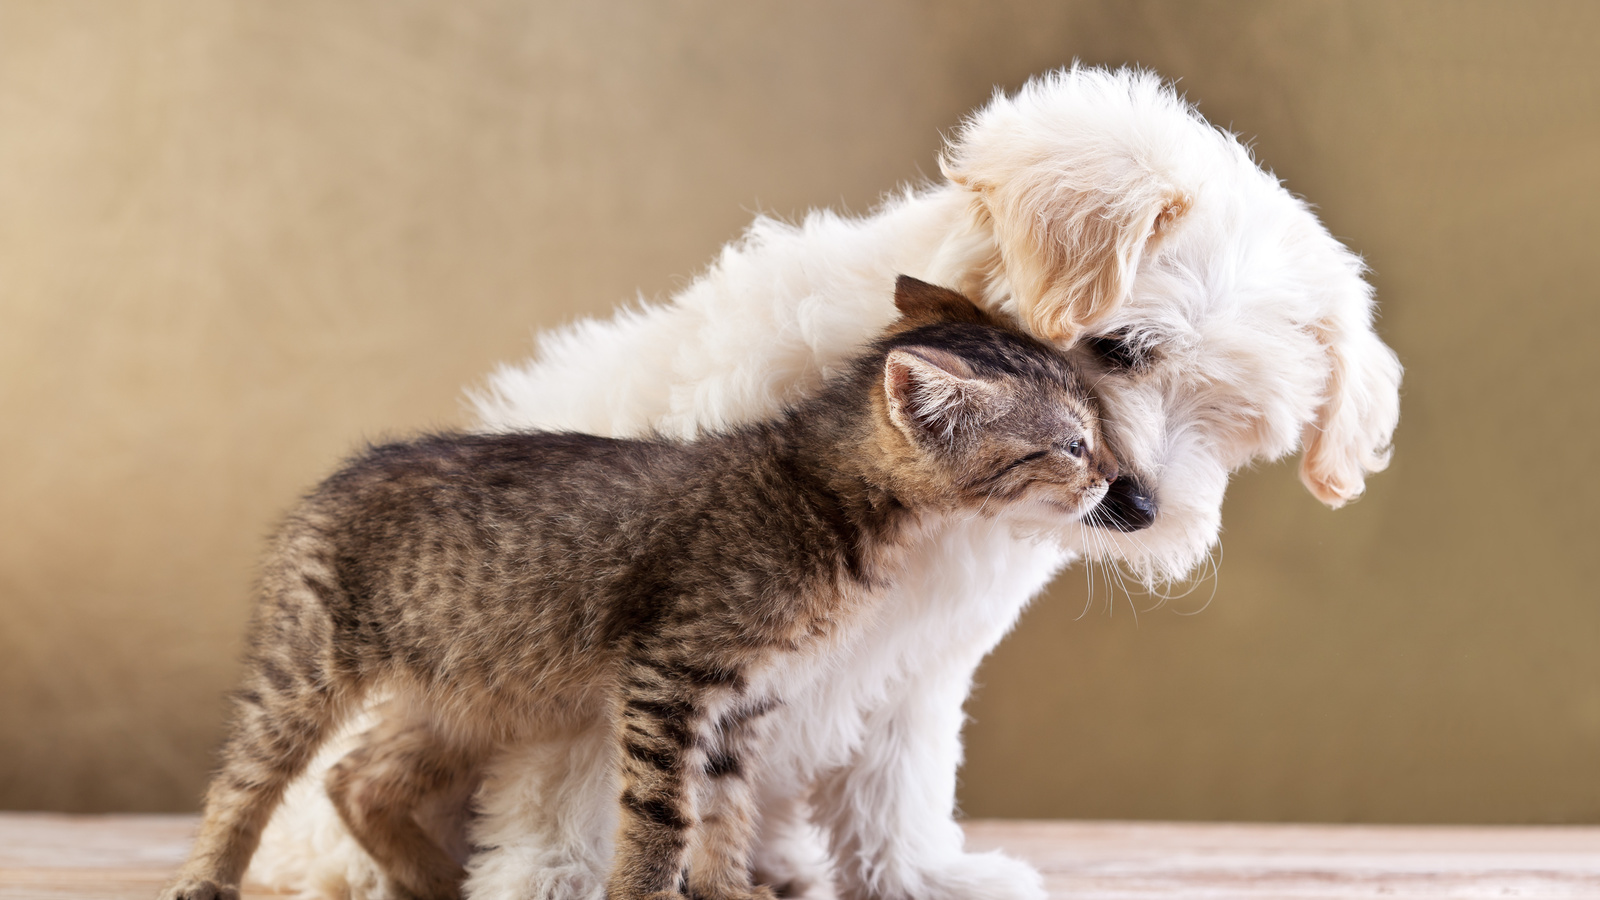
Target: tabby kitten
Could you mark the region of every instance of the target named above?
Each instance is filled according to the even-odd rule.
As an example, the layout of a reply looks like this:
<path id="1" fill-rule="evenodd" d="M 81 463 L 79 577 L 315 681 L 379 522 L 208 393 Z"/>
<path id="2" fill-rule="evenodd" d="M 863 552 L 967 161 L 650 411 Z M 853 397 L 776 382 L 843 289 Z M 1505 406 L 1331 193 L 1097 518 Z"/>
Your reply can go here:
<path id="1" fill-rule="evenodd" d="M 166 898 L 232 898 L 269 813 L 344 713 L 369 690 L 393 696 L 384 727 L 330 773 L 329 792 L 348 825 L 402 895 L 455 897 L 463 874 L 459 865 L 423 833 L 413 813 L 422 797 L 476 783 L 482 765 L 502 748 L 608 711 L 616 730 L 622 789 L 609 900 L 747 900 L 771 893 L 750 883 L 748 852 L 755 826 L 749 778 L 759 755 L 762 714 L 784 701 L 783 667 L 822 653 L 869 610 L 877 590 L 897 577 L 906 540 L 937 516 L 1004 515 L 1047 527 L 1073 521 L 1093 508 L 1117 473 L 1085 391 L 1063 356 L 949 291 L 902 276 L 895 288 L 901 320 L 817 396 L 773 420 L 688 442 L 548 433 L 437 436 L 373 448 L 324 482 L 292 513 L 274 541 L 251 631 L 245 678 L 194 849 Z"/>

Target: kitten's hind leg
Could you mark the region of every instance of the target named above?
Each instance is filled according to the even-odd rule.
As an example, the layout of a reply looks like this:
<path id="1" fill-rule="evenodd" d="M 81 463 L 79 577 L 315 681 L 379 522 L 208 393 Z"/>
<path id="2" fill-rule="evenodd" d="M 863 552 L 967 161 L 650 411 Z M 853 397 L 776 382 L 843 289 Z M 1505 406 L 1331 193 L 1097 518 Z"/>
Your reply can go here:
<path id="1" fill-rule="evenodd" d="M 467 804 L 481 776 L 478 755 L 446 740 L 429 725 L 394 714 L 360 738 L 359 745 L 330 769 L 326 781 L 327 794 L 354 837 L 382 868 L 394 888 L 405 897 L 448 900 L 459 897 L 465 875 L 463 847 L 443 847 L 419 824 L 418 815 L 426 803 Z M 465 817 L 449 826 L 464 835 Z"/>
<path id="2" fill-rule="evenodd" d="M 231 900 L 238 897 L 239 883 L 265 825 L 288 783 L 306 766 L 332 725 L 339 707 L 318 662 L 281 653 L 276 658 L 268 652 L 259 653 L 250 663 L 244 687 L 236 693 L 233 731 L 223 747 L 221 766 L 208 787 L 201 827 L 187 861 L 163 896 L 164 900 Z"/>

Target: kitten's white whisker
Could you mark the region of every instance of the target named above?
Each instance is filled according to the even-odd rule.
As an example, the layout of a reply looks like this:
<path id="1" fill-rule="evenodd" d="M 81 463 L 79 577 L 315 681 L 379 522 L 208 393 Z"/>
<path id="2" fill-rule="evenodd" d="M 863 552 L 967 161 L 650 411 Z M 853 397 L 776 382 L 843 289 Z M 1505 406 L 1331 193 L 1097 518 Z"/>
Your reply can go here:
<path id="1" fill-rule="evenodd" d="M 1083 610 L 1075 617 L 1074 621 L 1080 620 L 1086 616 L 1092 607 L 1093 597 L 1093 574 L 1094 555 L 1090 553 L 1085 553 L 1086 600 Z M 1089 533 L 1092 529 L 1080 522 L 1079 526 L 1084 532 L 1084 542 L 1087 546 L 1091 539 Z"/>

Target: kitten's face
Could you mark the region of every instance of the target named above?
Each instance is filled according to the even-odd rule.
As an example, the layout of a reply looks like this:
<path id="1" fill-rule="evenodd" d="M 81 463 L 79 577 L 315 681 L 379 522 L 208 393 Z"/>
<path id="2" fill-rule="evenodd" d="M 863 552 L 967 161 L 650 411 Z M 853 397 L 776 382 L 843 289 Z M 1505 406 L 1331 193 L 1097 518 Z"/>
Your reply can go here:
<path id="1" fill-rule="evenodd" d="M 1005 330 L 980 326 L 947 324 L 920 328 L 904 336 L 910 342 L 892 348 L 885 359 L 884 382 L 889 418 L 909 446 L 908 463 L 927 494 L 947 499 L 951 506 L 991 515 L 1015 515 L 1044 525 L 1073 523 L 1094 508 L 1117 475 L 1117 464 L 1103 442 L 1098 415 L 1072 369 L 1053 349 Z"/>

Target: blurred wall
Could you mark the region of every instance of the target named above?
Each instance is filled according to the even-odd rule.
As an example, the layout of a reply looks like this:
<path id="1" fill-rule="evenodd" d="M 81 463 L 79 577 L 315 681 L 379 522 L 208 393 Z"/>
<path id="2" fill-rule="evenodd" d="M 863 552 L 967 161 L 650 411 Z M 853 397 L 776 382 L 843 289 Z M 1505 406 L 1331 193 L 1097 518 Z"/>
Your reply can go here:
<path id="1" fill-rule="evenodd" d="M 260 538 L 293 499 L 363 439 L 464 422 L 460 388 L 529 351 L 532 331 L 681 287 L 757 209 L 790 216 L 817 205 L 865 212 L 883 192 L 933 173 L 940 134 L 999 86 L 1072 61 L 1146 64 L 1175 79 L 1208 117 L 1249 137 L 1261 157 L 1373 266 L 1386 335 L 1408 367 L 1396 460 L 1355 507 L 1329 513 L 1299 488 L 1290 462 L 1239 475 L 1229 496 L 1216 574 L 1164 605 L 1071 569 L 981 672 L 961 801 L 972 815 L 1485 822 L 1600 821 L 1600 604 L 1591 574 L 1600 476 L 1594 205 L 1600 197 L 1600 9 L 1590 4 L 955 2 L 804 3 L 422 2 L 0 2 L 0 808 L 178 810 L 195 808 L 231 681 Z"/>

